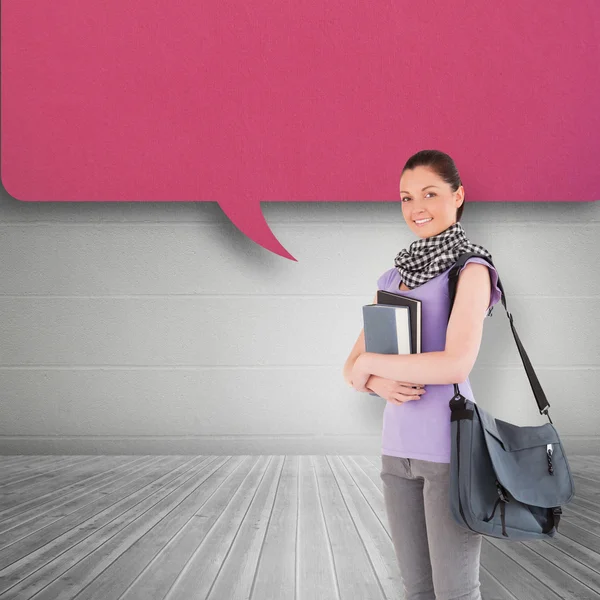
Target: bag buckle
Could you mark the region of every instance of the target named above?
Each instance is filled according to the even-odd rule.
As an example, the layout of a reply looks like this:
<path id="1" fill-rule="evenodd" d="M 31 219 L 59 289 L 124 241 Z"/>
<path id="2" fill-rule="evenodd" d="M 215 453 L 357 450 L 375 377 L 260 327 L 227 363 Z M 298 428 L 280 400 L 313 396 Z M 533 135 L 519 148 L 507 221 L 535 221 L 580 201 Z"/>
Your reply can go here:
<path id="1" fill-rule="evenodd" d="M 552 445 L 551 443 L 547 445 L 547 453 L 548 471 L 550 475 L 554 475 L 554 471 L 552 461 L 552 456 L 553 452 Z"/>
<path id="2" fill-rule="evenodd" d="M 506 494 L 505 495 L 504 490 L 497 480 L 496 481 L 497 492 L 503 502 L 508 503 L 510 500 Z"/>

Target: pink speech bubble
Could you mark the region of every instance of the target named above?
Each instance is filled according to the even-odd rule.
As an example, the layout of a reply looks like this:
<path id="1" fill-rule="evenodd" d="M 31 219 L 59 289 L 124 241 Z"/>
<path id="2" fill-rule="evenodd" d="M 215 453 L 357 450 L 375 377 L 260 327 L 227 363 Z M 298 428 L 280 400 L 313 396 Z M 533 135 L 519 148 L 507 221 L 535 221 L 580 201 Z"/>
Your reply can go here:
<path id="1" fill-rule="evenodd" d="M 184 0 L 105 0 L 98 2 L 31 0 L 2 0 L 2 181 L 9 194 L 22 201 L 215 201 L 242 232 L 268 250 L 295 261 L 273 234 L 261 213 L 260 202 L 399 201 L 399 173 L 409 155 L 427 147 L 449 152 L 459 167 L 469 201 L 588 201 L 598 199 L 600 140 L 600 1 L 563 3 L 505 0 L 501 3 L 441 2 L 241 2 Z"/>

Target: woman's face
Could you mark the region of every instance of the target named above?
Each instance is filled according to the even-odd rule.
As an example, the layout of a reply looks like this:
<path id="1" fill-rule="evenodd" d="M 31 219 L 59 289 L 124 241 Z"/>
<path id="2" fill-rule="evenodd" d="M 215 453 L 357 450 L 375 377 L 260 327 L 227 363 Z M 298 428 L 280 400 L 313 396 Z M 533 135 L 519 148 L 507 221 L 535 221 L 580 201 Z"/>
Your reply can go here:
<path id="1" fill-rule="evenodd" d="M 456 192 L 452 192 L 449 184 L 438 177 L 436 173 L 426 166 L 418 166 L 403 173 L 400 182 L 400 194 L 403 216 L 409 227 L 418 237 L 425 238 L 439 234 L 456 222 L 456 213 L 458 208 L 464 200 L 464 187 L 460 186 Z M 419 225 L 414 221 L 427 218 L 432 219 L 423 225 Z"/>

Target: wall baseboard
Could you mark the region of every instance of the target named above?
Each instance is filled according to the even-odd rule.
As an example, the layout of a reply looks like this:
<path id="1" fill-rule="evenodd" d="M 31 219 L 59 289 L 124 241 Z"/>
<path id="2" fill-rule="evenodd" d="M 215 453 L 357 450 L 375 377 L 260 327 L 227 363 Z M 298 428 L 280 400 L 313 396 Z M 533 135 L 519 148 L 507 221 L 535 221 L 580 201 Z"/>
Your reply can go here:
<path id="1" fill-rule="evenodd" d="M 64 436 L 59 437 L 45 436 L 0 436 L 0 455 L 176 455 L 324 455 L 328 454 L 351 455 L 380 455 L 381 436 L 295 435 L 285 436 L 251 435 L 238 435 L 212 436 L 139 436 Z M 561 439 L 566 455 L 591 455 L 600 456 L 600 436 L 576 436 L 562 435 Z"/>

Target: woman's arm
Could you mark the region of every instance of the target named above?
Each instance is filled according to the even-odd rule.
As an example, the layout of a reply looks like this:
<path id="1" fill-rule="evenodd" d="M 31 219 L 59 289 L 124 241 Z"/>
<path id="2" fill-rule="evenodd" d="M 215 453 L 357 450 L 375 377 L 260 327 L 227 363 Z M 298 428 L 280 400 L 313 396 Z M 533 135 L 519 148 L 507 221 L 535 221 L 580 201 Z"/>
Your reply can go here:
<path id="1" fill-rule="evenodd" d="M 441 351 L 396 355 L 364 352 L 356 359 L 351 376 L 357 380 L 373 375 L 400 381 L 421 381 L 430 384 L 442 384 L 461 383 L 467 378 L 476 360 L 482 340 L 484 320 L 490 303 L 491 291 L 491 281 L 488 266 L 472 262 L 464 266 L 459 275 L 453 308 L 447 327 L 445 349 Z"/>
<path id="2" fill-rule="evenodd" d="M 364 329 L 363 327 L 344 365 L 343 372 L 344 380 L 352 387 L 352 380 L 351 376 L 353 367 L 356 360 L 359 355 L 365 352 Z M 373 304 L 377 304 L 377 293 L 373 300 Z"/>

